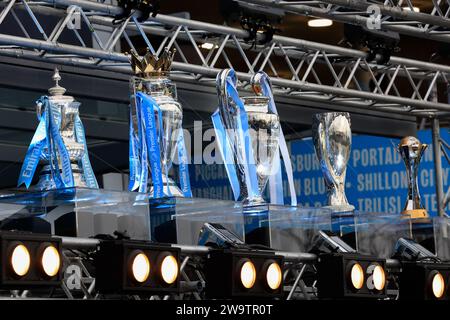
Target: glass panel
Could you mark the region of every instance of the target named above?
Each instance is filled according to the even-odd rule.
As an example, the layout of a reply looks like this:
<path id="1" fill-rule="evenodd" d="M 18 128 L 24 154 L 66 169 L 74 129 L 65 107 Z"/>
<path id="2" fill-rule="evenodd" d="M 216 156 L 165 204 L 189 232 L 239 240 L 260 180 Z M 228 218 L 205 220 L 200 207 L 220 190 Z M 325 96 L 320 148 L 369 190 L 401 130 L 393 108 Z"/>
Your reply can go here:
<path id="1" fill-rule="evenodd" d="M 40 218 L 51 224 L 51 230 L 53 234 L 89 237 L 99 234 L 111 234 L 115 231 L 123 232 L 132 238 L 145 240 L 150 239 L 150 225 L 148 195 L 138 193 L 80 188 L 69 188 L 56 190 L 29 192 L 22 190 L 14 190 L 3 193 L 0 197 L 0 211 L 3 219 Z"/>
<path id="2" fill-rule="evenodd" d="M 433 219 L 434 235 L 435 244 L 436 252 L 437 257 L 445 261 L 450 261 L 450 218 L 446 217 L 437 217 Z"/>

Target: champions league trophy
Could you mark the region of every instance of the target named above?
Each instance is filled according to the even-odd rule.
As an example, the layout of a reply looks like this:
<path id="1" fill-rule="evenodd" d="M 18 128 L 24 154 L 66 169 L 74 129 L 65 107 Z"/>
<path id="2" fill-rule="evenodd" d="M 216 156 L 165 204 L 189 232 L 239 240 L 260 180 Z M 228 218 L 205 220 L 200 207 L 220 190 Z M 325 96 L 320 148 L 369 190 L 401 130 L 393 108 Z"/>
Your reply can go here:
<path id="1" fill-rule="evenodd" d="M 328 206 L 325 208 L 330 208 L 334 212 L 351 212 L 356 208 L 348 203 L 345 193 L 345 185 L 346 167 L 350 156 L 352 135 L 351 136 L 350 117 L 349 113 L 334 112 L 317 114 L 313 118 L 313 137 L 316 153 L 323 173 L 328 195 Z"/>
<path id="2" fill-rule="evenodd" d="M 148 192 L 155 198 L 171 196 L 191 196 L 182 128 L 183 111 L 181 105 L 177 100 L 176 88 L 168 78 L 175 50 L 171 53 L 166 49 L 159 58 L 149 52 L 141 59 L 135 52 L 131 52 L 131 65 L 136 76 L 132 77 L 130 83 L 131 98 L 130 127 L 130 190 L 139 189 L 140 192 Z M 178 188 L 175 182 L 168 176 L 178 148 L 180 167 L 180 182 L 182 190 Z M 152 179 L 147 181 L 149 167 Z"/>
<path id="3" fill-rule="evenodd" d="M 406 203 L 402 212 L 402 214 L 409 215 L 412 219 L 419 218 L 428 218 L 428 214 L 426 209 L 424 209 L 421 203 L 418 185 L 418 170 L 421 158 L 427 147 L 427 145 L 420 142 L 416 137 L 408 136 L 401 140 L 398 146 L 398 150 L 402 157 L 406 167 L 408 180 L 408 195 Z"/>
<path id="4" fill-rule="evenodd" d="M 243 97 L 241 107 L 238 98 L 236 91 L 231 92 L 234 88 L 230 86 L 229 79 L 234 76 L 234 70 L 228 69 L 222 71 L 217 78 L 217 87 L 219 99 L 219 112 L 228 140 L 222 143 L 228 143 L 232 154 L 232 158 L 238 178 L 240 193 L 239 198 L 243 200 L 243 206 L 248 207 L 262 205 L 266 203 L 261 195 L 272 172 L 274 157 L 279 148 L 280 128 L 279 116 L 271 111 L 269 107 L 269 98 L 261 95 L 261 90 L 258 83 L 252 80 L 252 88 L 258 95 Z M 245 113 L 246 117 L 242 117 Z"/>

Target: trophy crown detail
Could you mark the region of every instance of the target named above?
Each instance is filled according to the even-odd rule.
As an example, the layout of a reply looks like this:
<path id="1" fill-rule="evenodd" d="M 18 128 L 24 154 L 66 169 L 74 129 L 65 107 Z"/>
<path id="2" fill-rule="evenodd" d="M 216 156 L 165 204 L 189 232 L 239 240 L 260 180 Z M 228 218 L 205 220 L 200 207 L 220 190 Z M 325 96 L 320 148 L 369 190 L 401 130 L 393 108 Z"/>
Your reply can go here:
<path id="1" fill-rule="evenodd" d="M 52 75 L 52 80 L 55 81 L 55 86 L 48 89 L 49 94 L 52 96 L 63 96 L 66 91 L 67 90 L 59 85 L 59 81 L 61 80 L 61 76 L 60 76 L 58 68 L 55 67 L 53 77 Z"/>
<path id="2" fill-rule="evenodd" d="M 176 50 L 171 51 L 167 48 L 165 48 L 163 53 L 161 54 L 159 58 L 148 50 L 141 60 L 139 56 L 135 50 L 131 50 L 131 62 L 132 68 L 135 74 L 144 77 L 164 75 L 170 71 L 172 62 L 175 54 Z"/>

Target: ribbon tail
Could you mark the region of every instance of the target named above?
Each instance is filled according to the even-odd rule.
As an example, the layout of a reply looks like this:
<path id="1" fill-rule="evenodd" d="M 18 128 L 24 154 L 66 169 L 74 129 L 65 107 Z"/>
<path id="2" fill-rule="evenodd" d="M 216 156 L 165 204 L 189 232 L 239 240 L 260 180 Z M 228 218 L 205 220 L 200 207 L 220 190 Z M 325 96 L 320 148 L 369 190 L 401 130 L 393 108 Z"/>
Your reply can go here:
<path id="1" fill-rule="evenodd" d="M 220 117 L 219 110 L 217 110 L 212 116 L 212 121 L 215 132 L 217 146 L 222 157 L 227 174 L 233 193 L 235 201 L 239 200 L 240 192 L 240 188 L 235 168 L 235 164 L 232 155 L 233 154 L 230 145 L 225 129 Z"/>

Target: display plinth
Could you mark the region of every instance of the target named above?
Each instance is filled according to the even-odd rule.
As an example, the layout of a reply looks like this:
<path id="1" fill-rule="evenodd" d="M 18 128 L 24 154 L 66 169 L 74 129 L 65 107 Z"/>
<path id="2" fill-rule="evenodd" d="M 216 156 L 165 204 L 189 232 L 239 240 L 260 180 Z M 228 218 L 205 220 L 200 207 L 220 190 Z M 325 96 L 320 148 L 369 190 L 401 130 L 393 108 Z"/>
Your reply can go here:
<path id="1" fill-rule="evenodd" d="M 113 235 L 116 230 L 133 239 L 147 240 L 151 238 L 150 230 L 149 207 L 148 195 L 131 192 L 126 192 L 84 188 L 67 188 L 44 191 L 11 190 L 0 195 L 0 229 L 9 230 L 13 229 L 34 232 L 49 233 L 62 236 L 83 237 L 90 237 L 102 234 Z"/>
<path id="2" fill-rule="evenodd" d="M 384 213 L 361 213 L 355 216 L 355 222 L 357 250 L 363 254 L 374 255 L 383 258 L 392 258 L 395 252 L 395 245 L 400 238 L 404 238 L 411 239 L 420 244 L 432 252 L 435 252 L 435 233 L 433 223 L 434 218 L 421 219 L 413 218 L 408 216 L 395 213 L 390 214 Z"/>

